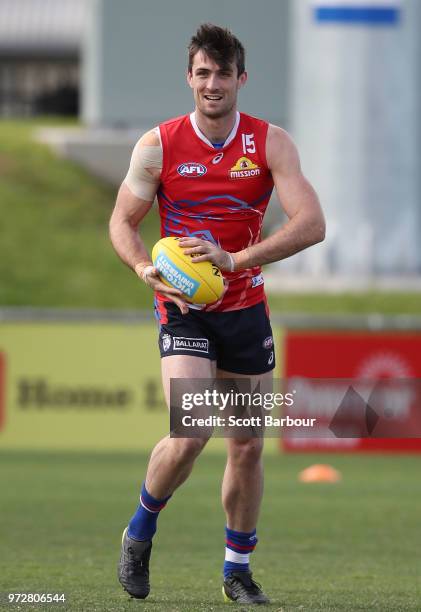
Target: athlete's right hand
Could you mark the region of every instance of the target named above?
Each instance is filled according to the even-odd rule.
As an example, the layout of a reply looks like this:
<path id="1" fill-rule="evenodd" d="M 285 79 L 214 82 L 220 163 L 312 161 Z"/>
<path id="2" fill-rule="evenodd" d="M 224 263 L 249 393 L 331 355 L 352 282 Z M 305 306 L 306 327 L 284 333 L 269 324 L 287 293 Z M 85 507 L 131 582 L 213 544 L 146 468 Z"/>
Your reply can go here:
<path id="1" fill-rule="evenodd" d="M 147 265 L 140 263 L 135 266 L 135 272 L 153 291 L 158 292 L 165 298 L 175 303 L 183 314 L 188 314 L 189 309 L 185 301 L 180 297 L 183 295 L 180 290 L 170 287 L 161 281 L 157 268 L 152 265 Z"/>

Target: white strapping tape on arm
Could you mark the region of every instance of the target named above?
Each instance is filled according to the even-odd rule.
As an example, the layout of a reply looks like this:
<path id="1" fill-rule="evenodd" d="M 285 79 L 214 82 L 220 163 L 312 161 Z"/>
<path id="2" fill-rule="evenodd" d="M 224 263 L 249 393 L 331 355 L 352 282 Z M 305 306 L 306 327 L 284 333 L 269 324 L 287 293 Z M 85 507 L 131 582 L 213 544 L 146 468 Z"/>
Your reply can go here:
<path id="1" fill-rule="evenodd" d="M 143 281 L 147 284 L 148 284 L 148 276 L 153 272 L 154 268 L 152 265 L 147 265 L 142 271 L 141 269 L 140 275 Z"/>
<path id="2" fill-rule="evenodd" d="M 132 155 L 129 169 L 124 181 L 127 186 L 134 195 L 144 200 L 152 202 L 154 200 L 158 186 L 160 181 L 149 172 L 147 168 L 152 168 L 160 170 L 162 169 L 163 158 L 162 145 L 143 145 L 139 140 L 134 149 Z"/>
<path id="3" fill-rule="evenodd" d="M 230 272 L 234 272 L 235 268 L 235 263 L 233 258 L 231 254 L 232 253 L 227 252 L 228 258 L 229 256 L 230 264 Z"/>

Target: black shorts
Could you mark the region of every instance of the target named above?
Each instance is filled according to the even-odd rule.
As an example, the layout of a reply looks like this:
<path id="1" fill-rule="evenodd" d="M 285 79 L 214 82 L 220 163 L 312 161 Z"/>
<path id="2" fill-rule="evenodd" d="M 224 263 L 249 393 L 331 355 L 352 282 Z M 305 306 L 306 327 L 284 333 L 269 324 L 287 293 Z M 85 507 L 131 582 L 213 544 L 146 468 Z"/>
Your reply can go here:
<path id="1" fill-rule="evenodd" d="M 270 323 L 264 302 L 239 310 L 224 312 L 204 312 L 199 310 L 189 309 L 188 314 L 182 315 L 178 307 L 173 302 L 165 302 L 156 314 L 160 322 L 159 343 L 161 357 L 172 355 L 190 355 L 215 360 L 218 368 L 233 373 L 253 375 L 271 371 L 275 366 L 274 342 Z"/>

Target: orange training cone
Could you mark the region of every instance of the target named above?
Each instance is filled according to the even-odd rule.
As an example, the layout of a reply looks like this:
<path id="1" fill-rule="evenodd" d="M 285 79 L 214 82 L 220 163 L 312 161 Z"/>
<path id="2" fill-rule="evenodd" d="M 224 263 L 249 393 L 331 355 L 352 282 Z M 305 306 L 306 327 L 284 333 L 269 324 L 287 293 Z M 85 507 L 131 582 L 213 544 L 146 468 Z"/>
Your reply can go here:
<path id="1" fill-rule="evenodd" d="M 304 483 L 319 482 L 324 482 L 335 483 L 341 480 L 342 476 L 340 472 L 331 466 L 324 464 L 315 464 L 305 469 L 299 473 L 299 480 Z"/>

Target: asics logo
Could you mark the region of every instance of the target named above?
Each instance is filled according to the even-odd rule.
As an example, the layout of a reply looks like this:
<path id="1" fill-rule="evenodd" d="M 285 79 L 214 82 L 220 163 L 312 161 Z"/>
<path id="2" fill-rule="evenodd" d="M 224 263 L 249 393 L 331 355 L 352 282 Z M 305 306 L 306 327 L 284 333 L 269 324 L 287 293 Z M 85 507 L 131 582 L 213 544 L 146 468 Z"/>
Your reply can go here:
<path id="1" fill-rule="evenodd" d="M 218 164 L 222 159 L 224 155 L 224 153 L 222 152 L 218 154 L 212 159 L 212 163 L 214 164 Z"/>

